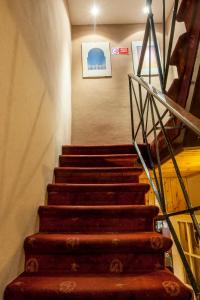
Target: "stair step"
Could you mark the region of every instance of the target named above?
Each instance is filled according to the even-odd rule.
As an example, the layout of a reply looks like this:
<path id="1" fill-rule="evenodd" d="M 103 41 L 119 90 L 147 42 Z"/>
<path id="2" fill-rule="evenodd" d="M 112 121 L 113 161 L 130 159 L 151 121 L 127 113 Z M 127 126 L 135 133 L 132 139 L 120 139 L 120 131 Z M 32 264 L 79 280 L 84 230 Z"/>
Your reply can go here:
<path id="1" fill-rule="evenodd" d="M 105 204 L 108 205 L 119 204 L 123 205 L 134 204 L 145 204 L 145 193 L 147 193 L 149 189 L 149 185 L 140 183 L 128 183 L 124 184 L 49 184 L 47 188 L 48 194 L 48 204 L 55 205 L 101 205 Z"/>
<path id="2" fill-rule="evenodd" d="M 188 32 L 183 33 L 185 34 L 180 35 L 177 42 L 174 50 L 170 60 L 170 64 L 176 66 L 177 66 L 178 76 L 180 77 L 184 74 L 185 70 L 186 63 L 188 52 L 188 48 L 193 38 Z"/>
<path id="3" fill-rule="evenodd" d="M 55 168 L 54 172 L 55 178 L 55 183 L 125 183 L 123 182 L 129 183 L 138 182 L 139 180 L 139 176 L 142 172 L 143 169 L 138 167 L 133 168 L 129 167 L 116 167 L 108 168 L 110 167 L 104 168 L 68 168 L 64 167 L 62 168 Z"/>
<path id="4" fill-rule="evenodd" d="M 191 26 L 194 26 L 194 19 L 198 16 L 199 8 L 200 10 L 199 2 L 195 0 L 189 0 L 191 1 L 186 0 L 182 0 L 181 2 L 177 16 L 177 21 L 180 22 L 185 22 L 186 28 L 188 32 L 191 28 Z"/>
<path id="5" fill-rule="evenodd" d="M 59 166 L 62 167 L 133 167 L 135 162 L 137 161 L 137 155 L 135 154 L 116 154 L 114 155 L 64 155 L 60 155 L 59 160 Z"/>
<path id="6" fill-rule="evenodd" d="M 166 238 L 155 232 L 141 232 L 143 233 L 107 234 L 94 234 L 90 235 L 86 234 L 52 234 L 38 233 L 27 238 L 24 245 L 25 249 L 25 270 L 28 272 L 54 272 L 73 273 L 77 272 L 80 274 L 87 273 L 110 273 L 114 268 L 118 268 L 119 272 L 124 274 L 137 272 L 143 270 L 149 270 L 164 269 L 164 252 L 168 250 L 172 244 L 171 239 Z"/>
<path id="7" fill-rule="evenodd" d="M 79 253 L 81 254 L 90 252 L 91 254 L 102 252 L 104 249 L 104 253 L 115 253 L 122 252 L 126 253 L 130 252 L 137 253 L 155 253 L 167 251 L 172 246 L 172 242 L 170 238 L 165 237 L 159 233 L 155 232 L 135 232 L 133 233 L 115 233 L 81 234 L 73 233 L 75 234 L 59 233 L 37 233 L 30 236 L 25 239 L 24 245 L 25 251 L 34 254 L 70 254 L 68 253 L 75 254 Z"/>
<path id="8" fill-rule="evenodd" d="M 65 155 L 70 154 L 81 155 L 92 155 L 111 154 L 133 154 L 135 153 L 134 146 L 131 144 L 127 144 L 123 145 L 86 145 L 88 146 L 82 145 L 63 145 L 62 148 L 62 154 Z"/>
<path id="9" fill-rule="evenodd" d="M 153 220 L 160 210 L 156 206 L 134 205 L 112 205 L 108 206 L 42 206 L 39 208 L 40 224 L 40 232 L 84 232 L 88 233 L 101 232 L 120 232 L 153 231 Z"/>
<path id="10" fill-rule="evenodd" d="M 73 300 L 77 299 L 98 300 L 112 300 L 110 299 L 125 300 L 133 299 L 136 300 L 153 300 L 157 299 L 162 300 L 167 300 L 171 299 L 176 300 L 191 300 L 192 295 L 191 290 L 181 283 L 173 274 L 166 270 L 161 270 L 159 271 L 119 276 L 119 274 L 105 275 L 100 276 L 93 274 L 86 276 L 71 276 L 64 274 L 57 275 L 44 274 L 37 275 L 24 273 L 16 279 L 6 288 L 4 300 L 12 300 L 16 299 L 25 300 L 53 300 L 68 299 Z"/>

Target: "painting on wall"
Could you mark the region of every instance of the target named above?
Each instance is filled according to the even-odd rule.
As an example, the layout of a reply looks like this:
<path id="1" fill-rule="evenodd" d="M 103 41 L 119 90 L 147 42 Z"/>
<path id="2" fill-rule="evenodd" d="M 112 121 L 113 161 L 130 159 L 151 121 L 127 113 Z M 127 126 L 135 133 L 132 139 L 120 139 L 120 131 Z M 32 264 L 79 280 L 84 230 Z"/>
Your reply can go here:
<path id="1" fill-rule="evenodd" d="M 152 43 L 150 48 L 149 45 L 147 47 L 144 59 L 143 66 L 141 74 L 143 76 L 148 76 L 149 74 L 149 57 L 151 54 L 151 75 L 159 75 L 157 65 L 155 47 Z M 142 48 L 142 41 L 133 41 L 132 44 L 132 50 L 133 60 L 134 70 L 136 74 L 137 72 L 138 66 Z M 158 46 L 159 48 L 159 45 Z"/>
<path id="2" fill-rule="evenodd" d="M 112 77 L 111 66 L 110 50 L 110 46 L 109 42 L 83 42 L 82 45 L 82 60 L 83 74 L 83 78 L 105 77 Z"/>

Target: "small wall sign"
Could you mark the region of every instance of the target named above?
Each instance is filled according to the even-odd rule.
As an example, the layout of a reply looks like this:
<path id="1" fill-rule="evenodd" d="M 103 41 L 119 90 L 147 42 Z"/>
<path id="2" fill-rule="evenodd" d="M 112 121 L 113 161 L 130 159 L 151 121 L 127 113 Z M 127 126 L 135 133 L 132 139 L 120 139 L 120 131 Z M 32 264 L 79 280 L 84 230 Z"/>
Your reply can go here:
<path id="1" fill-rule="evenodd" d="M 112 55 L 129 55 L 129 48 L 113 48 L 111 49 Z"/>

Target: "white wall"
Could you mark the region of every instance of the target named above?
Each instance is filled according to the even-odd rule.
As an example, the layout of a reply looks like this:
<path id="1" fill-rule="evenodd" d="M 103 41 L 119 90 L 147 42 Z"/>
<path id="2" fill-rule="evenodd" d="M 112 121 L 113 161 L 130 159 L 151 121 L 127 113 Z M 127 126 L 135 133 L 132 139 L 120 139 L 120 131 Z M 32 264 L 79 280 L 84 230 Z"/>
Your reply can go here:
<path id="1" fill-rule="evenodd" d="M 37 230 L 37 207 L 45 202 L 46 184 L 52 181 L 53 169 L 56 166 L 62 143 L 70 143 L 71 123 L 71 28 L 66 3 L 62 0 L 44 0 L 40 1 L 30 0 L 0 0 L 0 7 L 0 96 L 0 218 L 1 222 L 0 231 L 0 300 L 6 284 L 23 270 L 23 241 L 25 237 Z"/>

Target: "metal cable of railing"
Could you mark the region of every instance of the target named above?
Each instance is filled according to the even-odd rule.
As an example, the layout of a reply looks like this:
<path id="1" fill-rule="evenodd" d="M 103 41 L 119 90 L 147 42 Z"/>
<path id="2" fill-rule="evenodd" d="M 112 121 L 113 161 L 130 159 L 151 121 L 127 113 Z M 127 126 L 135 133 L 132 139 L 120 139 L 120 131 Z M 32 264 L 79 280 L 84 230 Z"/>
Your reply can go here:
<path id="1" fill-rule="evenodd" d="M 162 218 L 166 220 L 176 246 L 186 271 L 191 284 L 198 300 L 200 300 L 200 289 L 194 276 L 191 269 L 170 218 L 171 216 L 186 213 L 190 214 L 197 240 L 200 241 L 200 228 L 195 213 L 200 208 L 199 206 L 193 207 L 192 205 L 177 163 L 172 144 L 168 133 L 171 128 L 165 128 L 164 122 L 163 120 L 168 114 L 177 118 L 187 127 L 194 131 L 200 137 L 200 120 L 186 111 L 167 96 L 163 94 L 142 79 L 135 75 L 129 73 L 129 84 L 130 102 L 131 118 L 132 140 L 134 146 L 137 152 L 147 177 L 159 203 L 162 213 Z M 185 201 L 187 209 L 176 212 L 168 213 L 166 208 L 166 204 L 161 163 L 161 144 L 158 132 L 162 132 L 162 143 L 164 141 L 167 148 L 175 170 Z M 146 162 L 142 156 L 137 141 L 140 132 L 141 134 L 142 142 L 146 144 L 147 148 L 149 162 L 153 175 L 151 176 Z M 154 151 L 151 149 L 149 140 L 150 136 L 149 132 L 153 134 L 154 147 Z M 165 112 L 161 113 L 158 108 L 158 104 L 163 106 Z M 135 126 L 135 116 L 136 112 L 138 116 L 137 126 Z M 148 129 L 149 125 L 153 128 L 150 130 Z M 139 87 L 137 91 L 135 86 Z M 184 128 L 183 126 L 179 128 Z"/>

